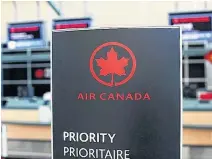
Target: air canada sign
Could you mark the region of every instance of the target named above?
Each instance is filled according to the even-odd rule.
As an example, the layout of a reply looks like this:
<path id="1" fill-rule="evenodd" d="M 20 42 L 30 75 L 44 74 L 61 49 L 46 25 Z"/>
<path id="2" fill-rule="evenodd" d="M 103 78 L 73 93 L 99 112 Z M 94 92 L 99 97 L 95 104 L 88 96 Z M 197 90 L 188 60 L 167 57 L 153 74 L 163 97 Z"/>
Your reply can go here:
<path id="1" fill-rule="evenodd" d="M 53 143 L 52 150 L 54 159 L 159 159 L 180 159 L 181 145 L 181 110 L 180 56 L 180 28 L 154 28 L 116 28 L 104 29 L 66 30 L 53 32 L 52 39 L 52 115 L 53 113 L 52 122 Z"/>
<path id="2" fill-rule="evenodd" d="M 106 87 L 111 87 L 112 90 L 116 87 L 120 87 L 125 84 L 128 84 L 128 81 L 133 79 L 133 77 L 136 71 L 136 58 L 133 52 L 130 48 L 123 44 L 119 42 L 107 42 L 99 46 L 92 52 L 89 63 L 90 72 L 93 78 L 100 84 L 105 86 Z M 80 92 L 77 97 L 78 100 L 100 100 L 104 101 L 109 100 L 127 100 L 136 101 L 147 100 L 151 100 L 151 95 L 147 92 L 132 92 L 134 93 L 126 92 L 121 92 L 109 93 L 103 92 L 99 93 L 89 92 Z M 120 52 L 116 51 L 115 46 L 119 51 Z"/>

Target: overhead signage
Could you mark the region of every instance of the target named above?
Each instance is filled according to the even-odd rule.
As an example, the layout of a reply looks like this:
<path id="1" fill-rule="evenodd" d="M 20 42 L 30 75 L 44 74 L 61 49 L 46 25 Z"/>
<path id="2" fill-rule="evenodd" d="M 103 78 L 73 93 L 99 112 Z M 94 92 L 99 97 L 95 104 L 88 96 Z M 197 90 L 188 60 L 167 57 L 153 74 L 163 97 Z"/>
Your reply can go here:
<path id="1" fill-rule="evenodd" d="M 43 47 L 46 46 L 46 40 L 44 28 L 44 22 L 40 21 L 33 21 L 31 22 L 24 22 L 12 23 L 8 24 L 8 48 L 11 49 L 18 49 Z"/>
<path id="2" fill-rule="evenodd" d="M 212 11 L 209 11 L 205 12 L 183 12 L 178 13 L 178 12 L 169 14 L 169 24 L 172 25 L 177 26 L 181 26 L 182 28 L 183 35 L 182 36 L 183 41 L 194 41 L 205 40 L 211 42 L 212 42 Z"/>
<path id="3" fill-rule="evenodd" d="M 181 152 L 181 84 L 180 29 L 176 27 L 169 28 L 130 28 L 108 29 L 101 29 L 66 31 L 53 31 L 52 56 L 52 98 L 53 124 L 52 128 L 53 132 L 53 158 L 68 159 L 68 158 L 129 159 L 139 159 L 144 158 L 153 159 L 157 158 L 168 159 L 172 158 L 176 159 L 180 159 Z"/>
<path id="4" fill-rule="evenodd" d="M 53 20 L 53 28 L 54 30 L 69 29 L 74 29 L 87 28 L 91 26 L 91 18 L 87 17 L 83 17 L 85 18 L 75 18 L 57 19 Z"/>

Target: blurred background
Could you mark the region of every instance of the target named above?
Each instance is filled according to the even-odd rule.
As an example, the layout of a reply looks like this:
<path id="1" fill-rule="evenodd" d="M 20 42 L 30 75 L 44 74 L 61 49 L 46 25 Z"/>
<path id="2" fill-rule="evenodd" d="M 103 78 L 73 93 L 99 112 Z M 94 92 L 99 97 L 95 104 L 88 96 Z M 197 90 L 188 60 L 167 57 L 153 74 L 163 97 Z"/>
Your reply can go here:
<path id="1" fill-rule="evenodd" d="M 52 29 L 57 29 L 100 27 L 137 26 L 156 26 L 181 25 L 183 32 L 182 40 L 183 56 L 183 151 L 183 159 L 212 159 L 212 1 L 195 0 L 193 1 L 172 1 L 126 1 L 122 2 L 118 1 L 100 1 L 102 2 L 93 1 L 3 1 L 1 5 L 1 42 L 2 90 L 1 94 L 2 98 L 1 104 L 2 108 L 1 114 L 2 126 L 1 130 L 2 158 L 51 158 L 51 111 L 50 78 L 51 74 L 50 67 L 50 55 L 51 35 Z"/>

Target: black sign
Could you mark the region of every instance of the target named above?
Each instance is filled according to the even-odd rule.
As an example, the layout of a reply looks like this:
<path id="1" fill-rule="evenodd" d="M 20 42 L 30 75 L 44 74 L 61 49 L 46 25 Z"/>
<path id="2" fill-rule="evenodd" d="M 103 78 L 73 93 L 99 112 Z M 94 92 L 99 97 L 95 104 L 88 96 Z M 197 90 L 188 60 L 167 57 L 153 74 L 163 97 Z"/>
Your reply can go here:
<path id="1" fill-rule="evenodd" d="M 134 28 L 85 30 L 71 31 L 57 31 L 53 32 L 52 78 L 53 110 L 53 158 L 68 159 L 68 158 L 107 159 L 180 159 L 181 147 L 181 113 L 180 52 L 180 28 Z"/>

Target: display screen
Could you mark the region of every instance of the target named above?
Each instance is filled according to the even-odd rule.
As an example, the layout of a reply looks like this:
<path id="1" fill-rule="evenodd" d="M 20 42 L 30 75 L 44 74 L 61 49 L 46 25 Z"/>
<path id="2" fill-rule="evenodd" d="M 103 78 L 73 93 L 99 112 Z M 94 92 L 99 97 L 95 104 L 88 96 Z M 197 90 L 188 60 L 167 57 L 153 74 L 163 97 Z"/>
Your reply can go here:
<path id="1" fill-rule="evenodd" d="M 13 41 L 20 40 L 26 40 L 39 39 L 41 38 L 40 33 L 40 28 L 38 27 L 24 27 L 20 28 L 10 28 L 10 35 L 9 40 Z"/>
<path id="2" fill-rule="evenodd" d="M 27 80 L 27 68 L 7 68 L 3 69 L 3 79 L 6 80 Z"/>
<path id="3" fill-rule="evenodd" d="M 41 97 L 45 94 L 43 93 L 50 92 L 50 84 L 35 84 L 33 85 L 34 91 L 34 95 L 38 97 Z"/>
<path id="4" fill-rule="evenodd" d="M 78 28 L 87 28 L 89 25 L 85 23 L 80 23 L 76 24 L 56 24 L 55 27 L 56 30 L 61 29 L 65 29 Z"/>
<path id="5" fill-rule="evenodd" d="M 179 26 L 182 28 L 182 39 L 185 40 L 203 40 L 212 41 L 212 11 L 209 11 L 205 12 L 195 12 L 177 13 L 173 13 L 169 14 L 169 23 L 170 25 Z"/>
<path id="6" fill-rule="evenodd" d="M 198 64 L 189 64 L 189 77 L 192 78 L 204 78 L 205 77 L 205 73 L 204 69 L 205 71 L 204 64 L 200 64 L 202 63 Z"/>
<path id="7" fill-rule="evenodd" d="M 190 31 L 211 31 L 212 29 L 211 21 L 211 17 L 191 17 L 189 18 L 173 18 L 171 21 L 171 25 L 173 25 L 182 26 L 182 30 L 183 32 Z"/>
<path id="8" fill-rule="evenodd" d="M 90 27 L 91 22 L 91 18 L 79 18 L 77 19 L 62 19 L 54 20 L 53 23 L 53 29 L 57 30 L 62 29 L 73 29 L 82 28 L 86 28 Z"/>
<path id="9" fill-rule="evenodd" d="M 16 41 L 33 40 L 37 40 L 42 39 L 42 23 L 40 22 L 29 23 L 31 22 L 27 23 L 20 23 L 10 24 L 8 27 L 8 37 L 9 41 Z"/>
<path id="10" fill-rule="evenodd" d="M 3 88 L 3 96 L 6 97 L 14 96 L 18 96 L 20 92 L 19 89 L 21 88 L 25 88 L 28 86 L 24 85 L 4 85 Z M 27 94 L 26 89 L 25 90 L 25 94 Z M 22 94 L 24 94 L 23 92 Z"/>

